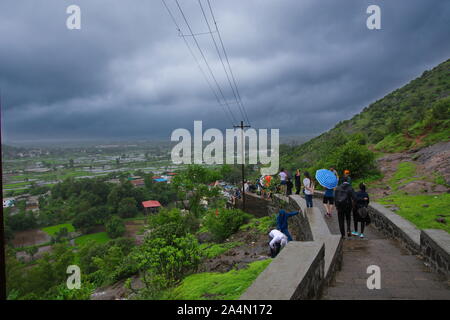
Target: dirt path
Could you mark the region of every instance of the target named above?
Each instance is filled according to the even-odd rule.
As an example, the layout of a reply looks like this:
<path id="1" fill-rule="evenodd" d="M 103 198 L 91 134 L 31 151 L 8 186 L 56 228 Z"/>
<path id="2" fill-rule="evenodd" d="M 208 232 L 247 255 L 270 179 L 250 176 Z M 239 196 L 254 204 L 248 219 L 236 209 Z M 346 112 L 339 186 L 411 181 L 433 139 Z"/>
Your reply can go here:
<path id="1" fill-rule="evenodd" d="M 400 247 L 397 242 L 384 236 L 371 226 L 367 226 L 364 239 L 353 237 L 344 241 L 342 270 L 338 271 L 332 284 L 324 290 L 322 299 L 328 300 L 349 299 L 353 300 L 392 299 L 441 299 L 450 300 L 450 286 L 444 279 L 427 268 L 419 257 L 410 254 Z M 381 271 L 381 290 L 369 290 L 366 283 L 369 276 L 366 272 L 369 265 L 379 266 Z M 332 218 L 326 218 L 330 231 L 335 234 L 340 234 L 337 219 L 337 213 L 333 212 Z M 313 203 L 325 214 L 325 209 L 320 200 L 316 198 Z"/>

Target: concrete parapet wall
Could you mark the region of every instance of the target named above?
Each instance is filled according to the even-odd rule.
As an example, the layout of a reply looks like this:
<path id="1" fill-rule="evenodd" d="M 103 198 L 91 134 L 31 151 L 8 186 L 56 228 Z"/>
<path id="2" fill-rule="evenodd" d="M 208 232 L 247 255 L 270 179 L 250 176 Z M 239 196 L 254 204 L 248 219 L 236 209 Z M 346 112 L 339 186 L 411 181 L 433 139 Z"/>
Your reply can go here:
<path id="1" fill-rule="evenodd" d="M 447 232 L 443 230 L 431 229 L 426 229 L 421 231 L 420 238 L 420 244 L 422 256 L 423 256 L 425 261 L 429 263 L 430 267 L 437 272 L 446 276 L 449 281 L 450 277 L 450 236 Z"/>
<path id="2" fill-rule="evenodd" d="M 245 293 L 241 296 L 240 300 L 257 300 L 261 299 L 276 300 L 301 299 L 314 299 L 320 297 L 323 286 L 331 281 L 336 271 L 340 270 L 342 261 L 342 240 L 340 236 L 331 234 L 322 214 L 318 208 L 306 208 L 306 201 L 298 195 L 287 197 L 279 195 L 274 195 L 273 200 L 268 206 L 268 214 L 277 213 L 280 208 L 289 211 L 300 211 L 299 214 L 290 218 L 290 228 L 298 241 L 291 241 L 259 276 Z"/>

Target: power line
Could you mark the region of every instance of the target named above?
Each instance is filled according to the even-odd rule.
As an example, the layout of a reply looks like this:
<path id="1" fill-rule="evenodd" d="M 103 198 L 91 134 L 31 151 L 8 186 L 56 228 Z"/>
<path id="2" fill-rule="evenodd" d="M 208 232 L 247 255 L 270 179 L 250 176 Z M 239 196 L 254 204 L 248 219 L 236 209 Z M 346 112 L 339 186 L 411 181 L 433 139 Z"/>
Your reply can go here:
<path id="1" fill-rule="evenodd" d="M 207 0 L 208 6 L 215 25 L 218 36 L 226 59 L 230 72 L 236 91 L 240 104 L 241 104 L 245 114 L 248 125 L 250 122 L 247 113 L 243 104 L 242 101 L 236 81 L 231 66 L 229 62 L 228 56 L 219 30 L 217 22 L 214 15 L 210 1 L 211 0 Z"/>
<path id="2" fill-rule="evenodd" d="M 194 53 L 186 38 L 187 35 L 183 35 L 183 34 L 180 27 L 170 9 L 166 3 L 165 0 L 162 0 L 163 4 L 164 5 L 172 20 L 175 25 L 177 30 L 182 38 L 190 53 L 197 65 L 197 66 L 203 75 L 209 87 L 216 99 L 218 103 L 222 108 L 226 116 L 229 120 L 233 127 L 234 123 L 233 121 L 234 117 L 234 116 L 231 112 L 231 110 L 230 109 L 228 114 L 225 109 L 225 105 L 221 102 L 219 97 L 217 93 L 214 89 L 211 83 Z M 190 35 L 187 36 L 196 36 L 192 34 Z M 229 105 L 228 108 L 229 110 Z"/>
<path id="3" fill-rule="evenodd" d="M 196 37 L 193 32 L 189 23 L 178 1 L 179 0 L 175 0 L 176 3 L 178 8 L 179 9 L 181 14 L 198 49 L 216 85 L 224 101 L 228 108 L 235 122 L 237 122 L 226 99 L 220 86 L 202 50 L 198 42 Z"/>
<path id="4" fill-rule="evenodd" d="M 223 61 L 223 59 L 216 41 L 212 31 L 207 17 L 202 5 L 201 0 L 198 0 L 198 2 L 209 31 L 209 33 L 213 41 L 215 48 L 220 60 L 225 73 L 229 84 L 233 94 L 235 98 L 239 108 L 242 116 L 245 118 L 243 111 L 234 88 L 231 82 L 230 77 Z"/>

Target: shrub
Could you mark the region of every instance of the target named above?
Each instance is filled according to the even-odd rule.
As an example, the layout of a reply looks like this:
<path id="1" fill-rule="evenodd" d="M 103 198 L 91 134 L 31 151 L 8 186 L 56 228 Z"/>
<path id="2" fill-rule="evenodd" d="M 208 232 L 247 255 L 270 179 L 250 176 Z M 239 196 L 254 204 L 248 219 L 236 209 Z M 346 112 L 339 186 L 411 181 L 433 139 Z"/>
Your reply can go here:
<path id="1" fill-rule="evenodd" d="M 129 197 L 121 200 L 118 207 L 118 213 L 120 217 L 125 218 L 130 218 L 136 216 L 138 212 L 136 205 L 136 200 L 133 198 Z"/>
<path id="2" fill-rule="evenodd" d="M 173 237 L 183 237 L 189 233 L 197 230 L 199 226 L 199 222 L 197 218 L 192 214 L 188 212 L 183 212 L 179 209 L 175 208 L 170 210 L 166 209 L 163 209 L 157 214 L 149 216 L 148 220 L 149 228 L 152 230 L 149 237 L 154 238 L 163 238 L 169 241 Z"/>
<path id="3" fill-rule="evenodd" d="M 238 230 L 241 226 L 249 220 L 252 216 L 240 210 L 236 209 L 219 209 L 217 215 L 215 210 L 208 211 L 205 221 L 205 225 L 211 233 L 216 241 L 223 241 Z"/>
<path id="4" fill-rule="evenodd" d="M 372 173 L 376 170 L 375 159 L 375 154 L 367 148 L 367 146 L 359 144 L 357 141 L 350 141 L 340 148 L 333 153 L 329 160 L 330 162 L 335 164 L 336 168 L 341 172 L 344 170 L 350 170 L 351 174 L 353 178 L 358 178 L 363 177 Z"/>
<path id="5" fill-rule="evenodd" d="M 121 236 L 125 233 L 125 226 L 122 220 L 122 219 L 117 216 L 112 216 L 109 221 L 105 224 L 106 231 L 109 237 L 112 238 L 117 238 Z"/>
<path id="6" fill-rule="evenodd" d="M 143 275 L 143 281 L 149 288 L 153 285 L 150 280 L 155 275 L 163 277 L 166 281 L 165 285 L 169 286 L 175 284 L 180 280 L 188 273 L 196 269 L 201 260 L 199 246 L 196 238 L 189 234 L 184 237 L 172 237 L 170 240 L 161 238 L 146 238 L 143 244 L 135 249 L 132 255 L 132 259 L 136 267 Z"/>

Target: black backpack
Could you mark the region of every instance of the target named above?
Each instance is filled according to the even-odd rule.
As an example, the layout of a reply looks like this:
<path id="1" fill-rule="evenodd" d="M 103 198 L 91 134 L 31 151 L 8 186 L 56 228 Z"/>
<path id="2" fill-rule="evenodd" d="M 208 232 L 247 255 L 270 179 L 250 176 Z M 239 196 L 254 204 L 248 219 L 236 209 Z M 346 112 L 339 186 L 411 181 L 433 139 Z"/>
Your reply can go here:
<path id="1" fill-rule="evenodd" d="M 337 207 L 340 207 L 349 206 L 350 202 L 349 189 L 345 188 L 341 185 L 342 186 L 338 186 L 335 190 L 335 202 Z"/>
<path id="2" fill-rule="evenodd" d="M 368 208 L 364 206 L 365 207 L 361 207 L 358 209 L 358 213 L 359 215 L 362 219 L 366 219 L 369 213 Z"/>

